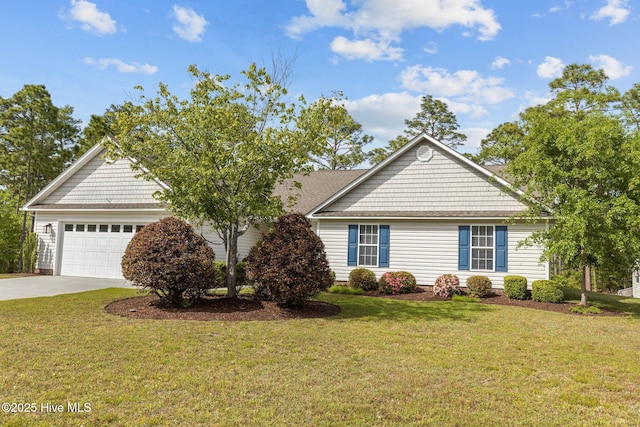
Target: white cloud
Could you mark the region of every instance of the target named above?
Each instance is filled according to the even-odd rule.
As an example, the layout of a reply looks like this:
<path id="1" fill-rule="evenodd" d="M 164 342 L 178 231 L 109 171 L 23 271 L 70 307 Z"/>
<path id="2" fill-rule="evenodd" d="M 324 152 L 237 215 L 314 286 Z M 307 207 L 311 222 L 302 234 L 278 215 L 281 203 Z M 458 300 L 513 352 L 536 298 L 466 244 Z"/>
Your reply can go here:
<path id="1" fill-rule="evenodd" d="M 383 146 L 390 140 L 403 133 L 405 127 L 404 120 L 414 117 L 420 108 L 421 96 L 415 96 L 405 92 L 399 93 L 387 93 L 380 95 L 372 95 L 356 100 L 349 100 L 344 104 L 355 120 L 362 124 L 367 133 L 371 134 L 376 138 L 377 146 Z"/>
<path id="2" fill-rule="evenodd" d="M 593 55 L 589 56 L 589 60 L 592 65 L 597 69 L 603 69 L 606 74 L 609 78 L 613 80 L 626 76 L 630 74 L 633 68 L 632 66 L 625 66 L 623 63 L 612 57 L 604 54 L 599 55 Z"/>
<path id="3" fill-rule="evenodd" d="M 491 64 L 491 68 L 494 69 L 501 69 L 505 66 L 507 65 L 511 65 L 511 63 L 509 59 L 502 57 L 496 57 L 492 63 Z"/>
<path id="4" fill-rule="evenodd" d="M 442 31 L 454 25 L 458 25 L 477 31 L 477 38 L 481 40 L 492 40 L 501 29 L 493 10 L 482 7 L 479 0 L 460 0 L 452 1 L 430 0 L 404 0 L 400 3 L 395 0 L 361 0 L 357 2 L 351 2 L 349 9 L 344 0 L 305 0 L 310 14 L 293 17 L 286 29 L 287 35 L 293 38 L 297 38 L 306 33 L 325 27 L 338 27 L 352 32 L 355 39 L 369 43 L 387 46 L 386 50 L 395 49 L 388 46 L 392 42 L 399 42 L 401 33 L 411 28 L 428 27 L 438 31 Z M 337 42 L 335 38 L 333 44 L 341 42 L 347 39 L 343 37 Z M 388 59 L 388 55 L 382 55 L 381 59 Z M 353 49 L 346 49 L 349 54 Z"/>
<path id="5" fill-rule="evenodd" d="M 513 97 L 513 92 L 509 89 L 502 86 L 504 79 L 495 77 L 482 77 L 476 71 L 468 70 L 462 70 L 451 73 L 444 69 L 418 66 L 405 68 L 400 75 L 403 88 L 440 97 L 457 97 L 456 102 L 470 102 L 480 104 L 486 103 L 493 104 L 499 103 Z"/>
<path id="6" fill-rule="evenodd" d="M 572 6 L 572 2 L 570 1 L 564 1 L 566 2 L 562 5 L 558 5 L 552 6 L 549 10 L 550 13 L 555 13 L 564 10 L 568 9 Z"/>
<path id="7" fill-rule="evenodd" d="M 69 17 L 69 19 L 80 22 L 83 30 L 88 32 L 92 32 L 99 35 L 112 34 L 117 33 L 116 21 L 113 20 L 108 13 L 98 10 L 97 5 L 85 0 L 71 0 L 71 7 Z"/>
<path id="8" fill-rule="evenodd" d="M 342 36 L 338 36 L 331 42 L 330 47 L 332 51 L 348 59 L 362 59 L 368 62 L 376 60 L 398 60 L 402 58 L 403 49 L 391 47 L 389 41 L 376 42 L 370 39 L 366 40 L 349 40 Z"/>
<path id="9" fill-rule="evenodd" d="M 437 43 L 432 41 L 433 42 L 428 42 L 426 46 L 423 48 L 424 52 L 431 54 L 436 54 L 438 51 L 438 45 Z"/>
<path id="10" fill-rule="evenodd" d="M 178 21 L 173 27 L 174 32 L 181 38 L 190 42 L 198 42 L 202 40 L 202 36 L 208 23 L 203 15 L 199 15 L 192 9 L 175 5 L 173 6 L 174 18 Z"/>
<path id="11" fill-rule="evenodd" d="M 549 56 L 546 56 L 544 62 L 537 66 L 537 74 L 540 78 L 547 79 L 555 78 L 561 76 L 563 70 L 565 66 L 561 59 Z"/>
<path id="12" fill-rule="evenodd" d="M 605 5 L 596 12 L 591 15 L 591 19 L 596 20 L 609 19 L 609 25 L 615 25 L 625 22 L 630 13 L 627 0 L 607 0 Z"/>
<path id="13" fill-rule="evenodd" d="M 481 142 L 491 131 L 491 129 L 485 128 L 464 128 L 459 131 L 467 136 L 467 140 L 463 147 L 467 149 L 460 151 L 465 151 L 476 152 L 480 148 Z"/>
<path id="14" fill-rule="evenodd" d="M 128 64 L 117 58 L 101 58 L 97 60 L 87 56 L 84 60 L 85 64 L 97 67 L 99 69 L 105 69 L 111 66 L 115 66 L 119 73 L 132 73 L 152 75 L 158 71 L 158 67 L 147 64 L 139 64 L 135 62 Z"/>

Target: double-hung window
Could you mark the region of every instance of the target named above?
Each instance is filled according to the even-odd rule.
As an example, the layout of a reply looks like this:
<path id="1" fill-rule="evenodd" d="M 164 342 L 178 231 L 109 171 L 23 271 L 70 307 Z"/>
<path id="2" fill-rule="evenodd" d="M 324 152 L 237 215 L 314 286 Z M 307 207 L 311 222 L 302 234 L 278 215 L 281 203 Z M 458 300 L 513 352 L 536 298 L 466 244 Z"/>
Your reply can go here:
<path id="1" fill-rule="evenodd" d="M 493 270 L 494 262 L 494 226 L 471 226 L 471 270 Z"/>
<path id="2" fill-rule="evenodd" d="M 359 232 L 358 259 L 358 265 L 365 266 L 378 266 L 378 253 L 379 229 L 378 225 L 359 225 Z"/>
<path id="3" fill-rule="evenodd" d="M 378 267 L 389 267 L 389 225 L 365 224 L 354 224 L 348 226 L 348 266 L 355 266 Z"/>
<path id="4" fill-rule="evenodd" d="M 465 226 L 459 226 L 458 243 L 458 270 L 465 270 L 488 271 L 496 271 L 507 272 L 507 259 L 508 241 L 507 226 L 479 225 Z"/>

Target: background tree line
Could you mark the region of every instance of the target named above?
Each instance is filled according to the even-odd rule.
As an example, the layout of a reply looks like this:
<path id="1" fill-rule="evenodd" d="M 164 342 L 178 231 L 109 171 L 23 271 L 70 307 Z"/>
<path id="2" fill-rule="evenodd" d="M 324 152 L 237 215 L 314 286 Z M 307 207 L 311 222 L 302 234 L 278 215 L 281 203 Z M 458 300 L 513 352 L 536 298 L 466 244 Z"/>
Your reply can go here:
<path id="1" fill-rule="evenodd" d="M 225 242 L 231 246 L 247 224 L 266 216 L 274 217 L 283 208 L 270 198 L 273 184 L 297 171 L 316 169 L 352 169 L 366 162 L 375 165 L 408 142 L 414 136 L 424 132 L 455 149 L 466 141 L 455 116 L 443 101 L 424 95 L 418 113 L 405 121 L 406 130 L 384 147 L 366 150 L 373 140 L 349 114 L 343 92 L 334 92 L 309 104 L 302 98 L 296 103 L 286 104 L 287 65 L 270 73 L 253 65 L 242 74 L 246 83 L 233 86 L 224 83 L 231 78 L 189 69 L 196 83 L 188 99 L 179 99 L 160 83 L 156 97 L 147 98 L 141 87 L 139 102 L 110 107 L 103 115 L 93 115 L 84 130 L 73 116 L 72 106 L 55 107 L 44 86 L 28 85 L 10 98 L 0 98 L 0 137 L 4 143 L 0 158 L 0 240 L 0 271 L 28 271 L 31 265 L 25 265 L 25 248 L 30 228 L 29 217 L 18 209 L 88 148 L 110 134 L 119 144 L 118 151 L 112 144 L 111 153 L 145 159 L 146 170 L 173 183 L 175 189 L 163 196 L 184 218 L 206 218 L 215 224 Z M 466 156 L 481 164 L 502 164 L 507 178 L 517 187 L 525 189 L 528 200 L 536 200 L 525 216 L 533 221 L 546 209 L 554 215 L 554 225 L 546 231 L 535 234 L 526 244 L 543 244 L 547 261 L 558 257 L 566 267 L 582 271 L 586 290 L 596 267 L 601 282 L 623 284 L 640 255 L 640 184 L 636 173 L 640 159 L 640 83 L 624 94 L 609 85 L 606 74 L 587 65 L 568 65 L 561 76 L 550 83 L 550 102 L 525 109 L 516 121 L 500 124 L 482 142 L 478 154 Z M 255 176 L 245 166 L 262 162 L 270 175 Z M 195 185 L 188 179 L 195 173 L 210 177 L 208 186 Z M 231 191 L 247 176 L 253 177 L 245 193 Z M 175 168 L 171 165 L 187 158 L 197 170 Z M 251 205 L 257 194 L 264 194 L 260 207 Z M 198 200 L 199 206 L 184 204 L 185 200 Z M 183 177 L 171 175 L 179 170 L 189 172 Z M 220 217 L 219 206 L 231 207 Z"/>

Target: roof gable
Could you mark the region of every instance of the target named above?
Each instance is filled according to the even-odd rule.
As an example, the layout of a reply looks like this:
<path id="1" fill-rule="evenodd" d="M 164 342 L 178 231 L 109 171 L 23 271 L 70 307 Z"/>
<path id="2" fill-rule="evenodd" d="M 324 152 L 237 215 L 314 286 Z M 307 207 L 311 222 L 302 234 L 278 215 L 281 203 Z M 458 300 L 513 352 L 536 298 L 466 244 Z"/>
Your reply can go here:
<path id="1" fill-rule="evenodd" d="M 454 150 L 426 135 L 422 134 L 416 137 L 399 150 L 361 176 L 325 202 L 312 212 L 313 216 L 421 216 L 429 217 L 438 216 L 509 216 L 523 211 L 528 206 L 521 201 L 522 192 L 514 189 L 503 179 L 473 162 Z"/>
<path id="2" fill-rule="evenodd" d="M 89 150 L 26 204 L 24 209 L 29 210 L 62 208 L 67 209 L 76 205 L 78 209 L 96 207 L 107 209 L 111 207 L 121 209 L 129 206 L 138 208 L 142 206 L 158 206 L 158 202 L 152 196 L 154 192 L 167 187 L 157 180 L 147 181 L 137 178 L 135 172 L 131 170 L 132 159 L 121 159 L 114 161 L 107 161 L 101 156 L 106 149 L 98 144 Z"/>

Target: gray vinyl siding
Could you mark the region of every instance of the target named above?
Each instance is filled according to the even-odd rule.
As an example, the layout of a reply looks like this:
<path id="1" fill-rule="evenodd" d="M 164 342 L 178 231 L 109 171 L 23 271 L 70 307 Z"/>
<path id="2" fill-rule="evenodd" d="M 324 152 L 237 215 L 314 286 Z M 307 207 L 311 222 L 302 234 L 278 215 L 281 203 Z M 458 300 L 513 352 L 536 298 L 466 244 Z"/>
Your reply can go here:
<path id="1" fill-rule="evenodd" d="M 390 228 L 390 252 L 388 268 L 366 267 L 375 272 L 377 278 L 387 271 L 405 270 L 415 275 L 418 283 L 422 285 L 432 285 L 437 277 L 443 274 L 452 273 L 458 275 L 462 285 L 470 275 L 484 275 L 489 277 L 495 287 L 502 287 L 504 275 L 522 275 L 528 278 L 529 284 L 534 280 L 548 278 L 548 268 L 546 263 L 540 263 L 541 249 L 535 246 L 517 249 L 518 242 L 524 239 L 537 229 L 544 228 L 544 224 L 528 224 L 524 223 L 508 224 L 508 272 L 480 271 L 458 271 L 458 225 L 503 225 L 500 221 L 426 220 L 337 220 L 320 219 L 317 231 L 324 243 L 331 268 L 336 274 L 337 281 L 347 281 L 349 272 L 355 267 L 347 266 L 348 224 L 388 224 Z"/>
<path id="2" fill-rule="evenodd" d="M 154 192 L 163 189 L 156 181 L 148 181 L 135 177 L 135 173 L 131 169 L 129 160 L 123 159 L 110 163 L 105 162 L 101 155 L 97 155 L 70 177 L 40 204 L 89 204 L 158 203 L 152 196 Z"/>
<path id="3" fill-rule="evenodd" d="M 346 212 L 355 211 L 520 211 L 526 207 L 517 196 L 505 193 L 500 185 L 467 165 L 438 149 L 435 145 L 426 142 L 411 149 L 327 207 L 323 211 Z M 433 158 L 425 162 L 417 159 L 416 152 L 419 147 L 433 148 Z"/>
<path id="4" fill-rule="evenodd" d="M 254 227 L 250 227 L 238 240 L 238 259 L 241 261 L 247 256 L 250 250 L 257 242 L 261 236 L 261 230 Z M 224 261 L 226 257 L 226 252 L 222 241 L 215 231 L 213 231 L 209 225 L 203 225 L 197 229 L 213 248 L 215 255 L 215 259 L 219 261 Z"/>

